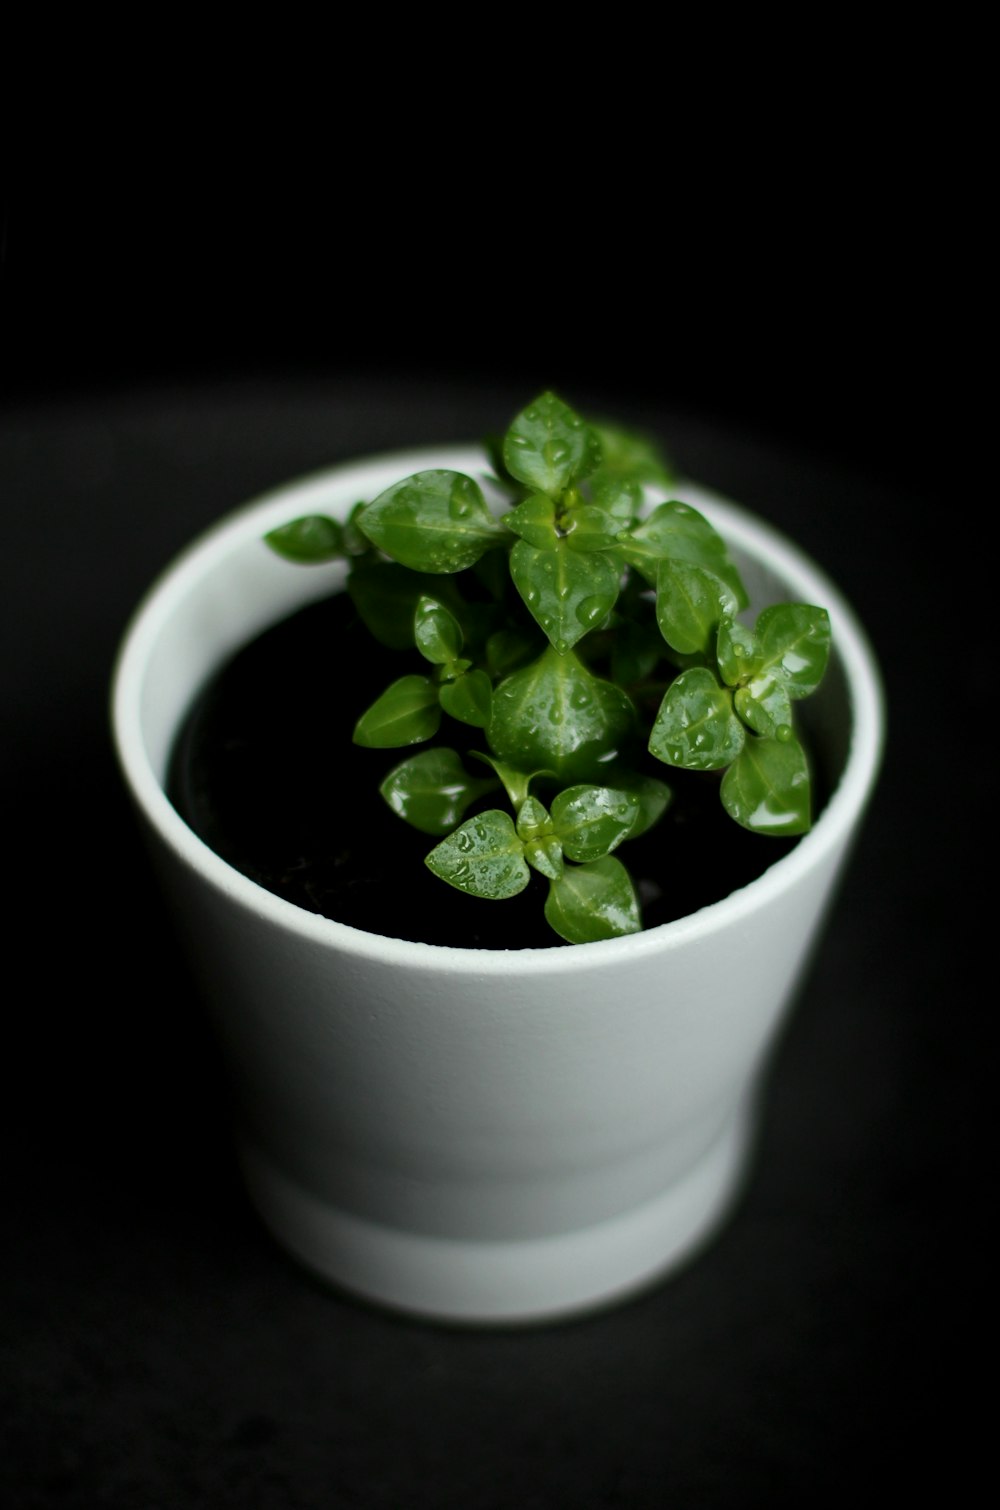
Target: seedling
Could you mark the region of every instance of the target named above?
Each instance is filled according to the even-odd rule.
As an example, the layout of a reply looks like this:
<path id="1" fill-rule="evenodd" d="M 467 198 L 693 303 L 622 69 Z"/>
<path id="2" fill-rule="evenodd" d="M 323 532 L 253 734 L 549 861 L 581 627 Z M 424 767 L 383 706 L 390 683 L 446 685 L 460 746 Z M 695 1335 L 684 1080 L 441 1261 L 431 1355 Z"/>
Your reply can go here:
<path id="1" fill-rule="evenodd" d="M 632 933 L 642 926 L 636 891 L 618 849 L 659 822 L 672 798 L 659 766 L 720 774 L 720 801 L 736 824 L 765 836 L 802 835 L 811 824 L 810 766 L 794 724 L 793 704 L 816 690 L 830 655 L 830 619 L 821 607 L 789 603 L 765 608 L 750 628 L 747 591 L 722 539 L 703 516 L 682 501 L 644 502 L 647 488 L 669 492 L 670 470 L 648 441 L 612 427 L 588 423 L 550 392 L 517 414 L 501 443 L 491 446 L 485 476 L 493 506 L 475 478 L 441 468 L 417 472 L 356 507 L 345 523 L 313 514 L 269 533 L 271 548 L 296 563 L 348 560 L 347 591 L 374 638 L 417 665 L 392 682 L 357 719 L 355 743 L 380 749 L 432 744 L 399 763 L 381 783 L 381 796 L 401 818 L 438 841 L 425 860 L 432 873 L 464 892 L 495 902 L 523 891 L 534 869 L 548 881 L 545 918 L 558 935 L 573 944 Z M 508 806 L 484 805 L 500 793 Z"/>

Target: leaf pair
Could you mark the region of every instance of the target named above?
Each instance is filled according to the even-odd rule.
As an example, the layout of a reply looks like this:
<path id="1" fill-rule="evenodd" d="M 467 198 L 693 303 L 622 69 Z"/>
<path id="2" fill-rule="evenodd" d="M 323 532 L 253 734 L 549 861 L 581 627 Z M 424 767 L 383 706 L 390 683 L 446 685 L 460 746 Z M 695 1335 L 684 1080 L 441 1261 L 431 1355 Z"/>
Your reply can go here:
<path id="1" fill-rule="evenodd" d="M 826 667 L 830 645 L 829 618 L 824 610 L 805 605 L 778 605 L 763 611 L 754 631 L 725 617 L 717 635 L 718 675 L 705 665 L 684 670 L 666 690 L 649 739 L 650 752 L 665 763 L 699 772 L 727 768 L 720 795 L 727 811 L 741 826 L 764 833 L 799 834 L 810 828 L 810 782 L 806 757 L 792 729 L 791 703 L 814 691 Z"/>
<path id="2" fill-rule="evenodd" d="M 640 801 L 632 792 L 582 784 L 558 794 L 549 813 L 538 799 L 529 796 L 520 807 L 516 824 L 506 812 L 494 809 L 468 820 L 426 856 L 429 869 L 454 887 L 478 897 L 494 900 L 515 896 L 527 886 L 532 867 L 550 882 L 545 914 L 552 928 L 568 942 L 584 942 L 637 931 L 641 928 L 637 899 L 626 869 L 610 854 L 632 831 L 640 816 Z M 578 862 L 567 867 L 565 860 Z"/>
<path id="3" fill-rule="evenodd" d="M 357 722 L 353 740 L 359 745 L 377 748 L 392 748 L 425 741 L 438 731 L 441 709 L 460 722 L 485 729 L 491 720 L 492 684 L 489 676 L 460 655 L 465 641 L 459 622 L 442 602 L 423 593 L 417 601 L 412 620 L 411 639 L 425 659 L 439 668 L 438 681 L 418 674 L 408 675 L 391 684 Z"/>

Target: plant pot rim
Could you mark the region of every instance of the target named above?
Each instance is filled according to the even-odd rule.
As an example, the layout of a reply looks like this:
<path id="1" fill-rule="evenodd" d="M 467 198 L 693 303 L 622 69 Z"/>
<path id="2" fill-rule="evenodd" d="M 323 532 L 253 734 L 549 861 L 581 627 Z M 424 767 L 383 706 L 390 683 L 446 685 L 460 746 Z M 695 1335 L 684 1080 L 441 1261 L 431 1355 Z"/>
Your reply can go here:
<path id="1" fill-rule="evenodd" d="M 832 623 L 834 655 L 842 667 L 853 718 L 845 769 L 810 831 L 753 881 L 698 911 L 633 935 L 572 946 L 499 950 L 429 944 L 369 933 L 307 911 L 271 893 L 233 868 L 195 834 L 168 800 L 143 734 L 144 689 L 150 658 L 164 628 L 195 587 L 235 552 L 297 515 L 334 508 L 346 492 L 352 502 L 375 495 L 403 475 L 433 466 L 486 475 L 481 449 L 469 446 L 439 446 L 373 455 L 342 463 L 269 490 L 222 518 L 188 546 L 154 582 L 127 626 L 114 670 L 111 710 L 114 742 L 128 786 L 141 812 L 177 856 L 219 891 L 260 918 L 316 943 L 417 971 L 447 971 L 487 977 L 516 969 L 523 978 L 565 971 L 568 947 L 574 966 L 612 967 L 654 951 L 672 950 L 692 938 L 737 925 L 776 893 L 793 890 L 801 878 L 844 840 L 870 796 L 879 767 L 884 740 L 884 697 L 875 657 L 851 606 L 822 570 L 782 534 L 735 503 L 695 483 L 682 482 L 668 495 L 689 503 L 709 517 L 730 545 L 757 558 L 788 583 L 790 596 L 827 607 Z M 291 605 L 324 596 L 344 581 L 340 563 L 310 569 L 308 592 L 302 592 L 301 568 L 288 568 L 298 576 Z"/>

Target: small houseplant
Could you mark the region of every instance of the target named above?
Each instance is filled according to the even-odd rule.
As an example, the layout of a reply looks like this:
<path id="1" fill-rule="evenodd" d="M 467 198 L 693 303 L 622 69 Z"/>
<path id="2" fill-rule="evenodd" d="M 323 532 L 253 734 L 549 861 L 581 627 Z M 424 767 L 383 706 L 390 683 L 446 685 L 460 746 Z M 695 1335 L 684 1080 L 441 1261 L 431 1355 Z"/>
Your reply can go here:
<path id="1" fill-rule="evenodd" d="M 491 508 L 480 500 L 477 454 L 465 449 L 367 460 L 279 490 L 219 525 L 176 562 L 150 594 L 128 631 L 115 677 L 114 718 L 118 755 L 229 1060 L 239 1153 L 251 1196 L 273 1232 L 305 1264 L 351 1290 L 412 1312 L 454 1320 L 525 1321 L 573 1314 L 626 1293 L 668 1271 L 704 1242 L 731 1204 L 747 1166 L 763 1069 L 875 780 L 883 732 L 880 687 L 868 645 L 840 593 L 794 547 L 730 504 L 687 484 L 641 509 L 640 483 L 662 479 L 648 453 L 611 431 L 599 436 L 548 395 L 519 415 L 494 459 Z M 382 783 L 385 801 L 428 833 L 436 876 L 499 909 L 528 872 L 545 884 L 549 924 L 575 947 L 486 950 L 434 945 L 360 930 L 296 907 L 234 869 L 198 837 L 167 798 L 167 774 L 178 731 L 199 690 L 241 645 L 347 581 L 361 613 L 419 663 L 359 707 L 359 739 L 377 747 L 429 738 L 439 720 L 469 739 L 406 753 Z M 633 888 L 619 857 L 644 826 L 656 835 L 672 773 L 685 765 L 725 771 L 721 796 L 737 824 L 801 835 L 790 851 L 751 882 L 686 916 L 642 931 Z M 815 687 L 829 655 L 829 669 L 810 704 L 809 737 L 827 773 L 829 796 L 811 822 L 807 762 L 790 707 Z M 761 609 L 753 626 L 740 616 L 746 595 Z"/>
<path id="2" fill-rule="evenodd" d="M 657 824 L 671 801 L 671 789 L 648 766 L 721 774 L 720 799 L 733 821 L 769 839 L 803 834 L 811 825 L 810 763 L 793 726 L 793 704 L 816 691 L 830 655 L 830 624 L 824 607 L 772 603 L 750 628 L 738 616 L 750 604 L 746 588 L 717 531 L 689 503 L 668 499 L 643 512 L 644 485 L 670 483 L 666 465 L 647 442 L 620 431 L 592 426 L 550 392 L 543 394 L 516 416 L 492 457 L 494 491 L 508 495 L 502 512 L 491 510 L 475 478 L 433 467 L 397 481 L 342 522 L 320 514 L 302 517 L 269 533 L 269 545 L 293 562 L 348 561 L 347 591 L 377 640 L 428 664 L 397 676 L 356 722 L 355 742 L 377 748 L 422 747 L 383 779 L 381 794 L 401 818 L 439 841 L 426 857 L 430 870 L 454 887 L 490 902 L 520 894 L 536 870 L 549 883 L 544 916 L 561 939 L 578 944 L 635 932 L 642 926 L 638 895 L 617 849 Z M 479 741 L 469 764 L 451 741 Z M 483 794 L 502 791 L 507 805 L 483 807 Z M 450 742 L 436 742 L 444 718 Z"/>

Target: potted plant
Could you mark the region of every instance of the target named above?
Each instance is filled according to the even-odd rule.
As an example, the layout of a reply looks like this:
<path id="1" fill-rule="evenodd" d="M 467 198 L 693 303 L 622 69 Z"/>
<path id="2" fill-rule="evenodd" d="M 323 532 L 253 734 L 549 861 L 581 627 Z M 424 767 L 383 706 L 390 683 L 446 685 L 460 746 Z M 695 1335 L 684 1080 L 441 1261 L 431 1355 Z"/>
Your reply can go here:
<path id="1" fill-rule="evenodd" d="M 114 713 L 119 756 L 217 1022 L 232 1073 L 238 1144 L 251 1196 L 273 1230 L 307 1265 L 363 1295 L 419 1313 L 462 1320 L 533 1320 L 568 1314 L 624 1294 L 668 1270 L 705 1240 L 730 1204 L 747 1161 L 761 1072 L 875 778 L 883 724 L 877 674 L 862 634 L 838 592 L 792 547 L 733 506 L 691 487 L 675 488 L 650 448 L 615 429 L 593 427 L 548 393 L 517 415 L 486 468 L 469 450 L 375 459 L 279 490 L 215 529 L 167 572 L 131 625 L 116 675 Z M 167 796 L 171 759 L 195 696 L 240 647 L 346 584 L 352 609 L 400 658 L 399 674 L 371 687 L 350 714 L 357 746 L 391 755 L 369 793 L 338 794 L 333 813 L 383 811 L 425 834 L 426 863 L 395 898 L 381 885 L 377 931 L 303 909 L 206 845 Z M 670 826 L 677 780 L 712 786 L 712 806 L 766 850 L 778 833 L 791 842 L 747 884 L 721 874 L 716 900 L 643 930 L 642 902 L 671 871 Z M 511 932 L 502 950 L 429 943 L 406 935 L 417 900 L 432 889 L 502 917 L 512 898 L 536 898 L 551 947 Z M 308 652 L 315 696 L 336 698 L 336 643 Z M 814 823 L 810 776 L 824 770 L 827 793 Z M 652 869 L 637 887 L 627 868 L 630 845 Z"/>

